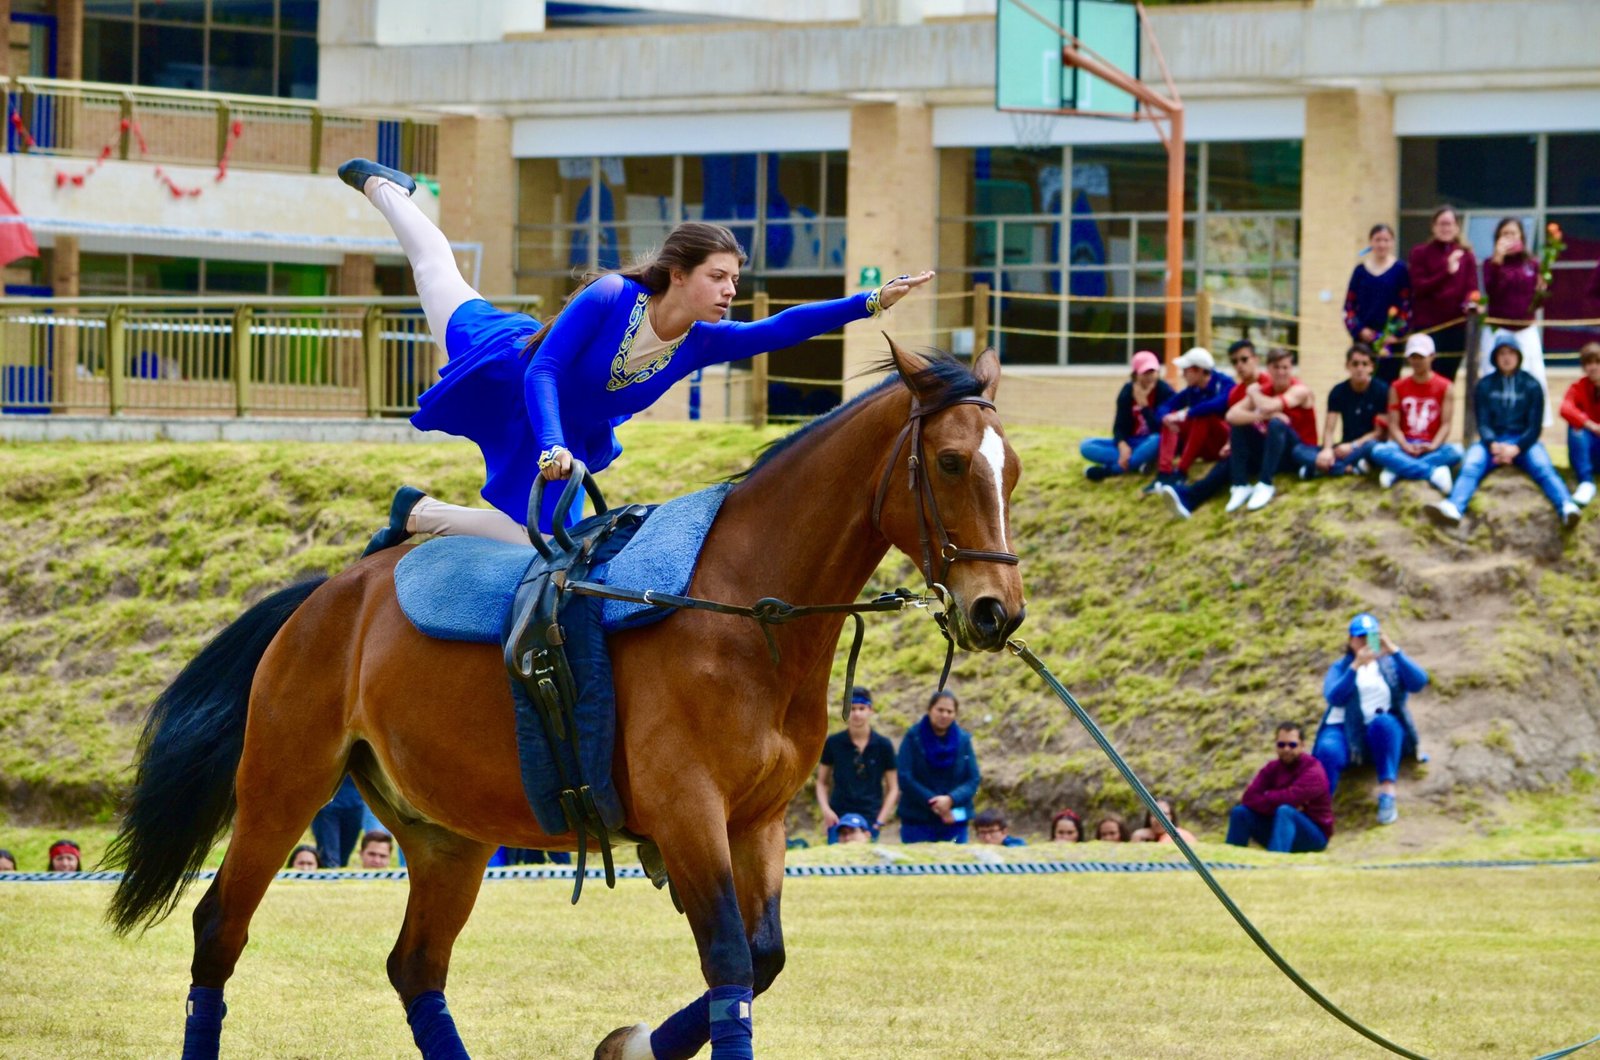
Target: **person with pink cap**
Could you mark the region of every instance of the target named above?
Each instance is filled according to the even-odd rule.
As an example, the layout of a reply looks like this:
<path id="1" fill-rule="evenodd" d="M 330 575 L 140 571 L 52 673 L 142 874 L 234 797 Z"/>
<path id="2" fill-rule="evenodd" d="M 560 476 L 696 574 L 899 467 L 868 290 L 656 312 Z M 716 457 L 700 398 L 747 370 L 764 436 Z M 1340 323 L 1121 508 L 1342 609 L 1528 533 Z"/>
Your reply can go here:
<path id="1" fill-rule="evenodd" d="M 1160 378 L 1160 361 L 1152 351 L 1139 351 L 1132 359 L 1130 381 L 1122 386 L 1117 398 L 1112 438 L 1089 438 L 1080 444 L 1080 453 L 1089 464 L 1085 475 L 1093 482 L 1130 471 L 1142 471 L 1152 466 L 1158 455 L 1161 425 L 1157 409 L 1175 395 L 1171 386 Z"/>

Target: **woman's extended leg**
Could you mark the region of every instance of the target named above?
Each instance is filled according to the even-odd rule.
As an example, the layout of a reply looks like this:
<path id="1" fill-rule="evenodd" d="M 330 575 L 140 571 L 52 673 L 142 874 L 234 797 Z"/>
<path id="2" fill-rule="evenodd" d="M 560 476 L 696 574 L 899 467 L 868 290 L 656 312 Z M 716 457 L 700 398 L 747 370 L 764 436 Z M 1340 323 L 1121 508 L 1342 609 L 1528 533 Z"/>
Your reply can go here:
<path id="1" fill-rule="evenodd" d="M 388 220 L 412 267 L 419 298 L 436 344 L 448 354 L 445 341 L 449 320 L 462 304 L 482 297 L 462 277 L 448 242 L 444 235 L 420 210 L 401 187 L 385 177 L 374 175 L 366 179 L 361 191 Z"/>

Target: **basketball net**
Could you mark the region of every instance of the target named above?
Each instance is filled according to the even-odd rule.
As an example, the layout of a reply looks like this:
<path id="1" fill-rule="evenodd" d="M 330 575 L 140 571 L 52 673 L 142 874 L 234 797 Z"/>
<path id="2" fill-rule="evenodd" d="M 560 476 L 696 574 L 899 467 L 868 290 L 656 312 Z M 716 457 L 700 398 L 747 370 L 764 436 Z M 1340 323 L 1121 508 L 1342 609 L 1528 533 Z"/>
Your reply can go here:
<path id="1" fill-rule="evenodd" d="M 1020 111 L 1007 111 L 1013 129 L 1016 143 L 1019 149 L 1027 151 L 1043 151 L 1053 148 L 1053 136 L 1060 116 L 1055 114 Z"/>

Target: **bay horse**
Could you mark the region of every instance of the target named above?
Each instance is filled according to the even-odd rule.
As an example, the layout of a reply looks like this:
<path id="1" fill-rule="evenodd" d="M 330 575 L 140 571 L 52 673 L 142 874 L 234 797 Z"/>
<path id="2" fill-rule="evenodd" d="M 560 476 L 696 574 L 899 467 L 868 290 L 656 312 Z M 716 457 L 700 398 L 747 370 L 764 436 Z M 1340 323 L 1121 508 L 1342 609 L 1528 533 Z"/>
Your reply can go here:
<path id="1" fill-rule="evenodd" d="M 498 646 L 433 640 L 414 629 L 396 602 L 393 570 L 404 549 L 391 547 L 330 578 L 286 589 L 258 603 L 204 648 L 154 703 L 141 741 L 136 780 L 111 858 L 127 868 L 106 915 L 119 934 L 165 918 L 230 822 L 233 830 L 221 868 L 193 912 L 194 942 L 184 1057 L 217 1056 L 224 1008 L 222 992 L 246 943 L 250 919 L 286 857 L 347 772 L 406 854 L 410 887 L 404 921 L 386 967 L 424 1057 L 466 1056 L 443 997 L 452 945 L 474 906 L 487 862 L 498 845 L 571 851 L 575 837 L 546 835 L 538 826 L 521 784 L 508 679 Z M 781 657 L 775 665 L 760 628 L 748 619 L 684 610 L 653 625 L 611 636 L 619 733 L 613 771 L 630 830 L 657 843 L 697 944 L 707 992 L 653 1030 L 645 1024 L 617 1028 L 599 1044 L 597 1058 L 689 1057 L 710 1041 L 714 1060 L 752 1056 L 750 1001 L 774 982 L 785 960 L 778 905 L 784 876 L 785 810 L 816 764 L 829 726 L 829 678 L 844 615 L 819 615 L 772 628 Z M 893 372 L 879 385 L 775 443 L 733 485 L 704 543 L 689 594 L 741 604 L 772 595 L 796 604 L 855 601 L 892 544 L 914 559 L 945 592 L 949 633 L 962 649 L 998 652 L 1024 617 L 1023 585 L 1012 547 L 1008 502 L 1021 470 L 992 403 L 1001 368 L 992 348 L 969 367 L 948 356 L 909 353 L 890 341 Z"/>

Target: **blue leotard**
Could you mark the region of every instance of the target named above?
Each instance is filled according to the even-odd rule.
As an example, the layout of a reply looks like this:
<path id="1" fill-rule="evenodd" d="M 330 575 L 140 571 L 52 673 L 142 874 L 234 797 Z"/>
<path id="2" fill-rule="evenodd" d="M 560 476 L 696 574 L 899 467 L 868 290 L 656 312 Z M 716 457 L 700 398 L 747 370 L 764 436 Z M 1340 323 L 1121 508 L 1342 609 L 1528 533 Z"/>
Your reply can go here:
<path id="1" fill-rule="evenodd" d="M 613 429 L 650 405 L 675 383 L 701 368 L 791 346 L 877 312 L 876 292 L 798 306 L 757 322 L 694 323 L 685 335 L 646 364 L 627 369 L 628 355 L 643 319 L 649 290 L 613 273 L 591 283 L 560 313 L 533 359 L 523 357 L 523 346 L 541 325 L 527 314 L 503 312 L 481 299 L 466 302 L 453 313 L 446 334 L 447 361 L 439 382 L 422 393 L 412 423 L 420 429 L 444 431 L 471 439 L 481 447 L 487 468 L 481 496 L 510 517 L 524 522 L 541 453 L 562 445 L 594 473 L 607 467 L 622 451 Z M 547 490 L 540 529 L 547 534 L 556 490 Z"/>

